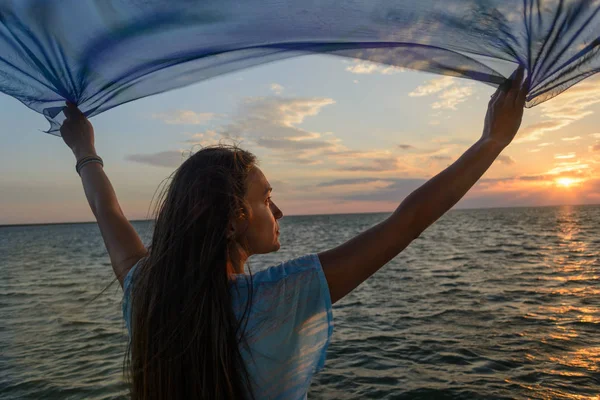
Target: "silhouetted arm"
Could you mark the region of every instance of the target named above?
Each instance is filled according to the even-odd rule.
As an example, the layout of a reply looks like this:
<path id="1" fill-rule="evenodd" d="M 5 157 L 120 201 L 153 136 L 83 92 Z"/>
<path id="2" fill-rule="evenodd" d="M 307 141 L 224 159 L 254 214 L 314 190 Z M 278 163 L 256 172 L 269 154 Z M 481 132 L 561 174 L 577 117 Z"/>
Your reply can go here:
<path id="1" fill-rule="evenodd" d="M 490 101 L 482 137 L 449 167 L 427 182 L 405 199 L 390 217 L 345 243 L 333 249 L 320 253 L 319 257 L 329 286 L 332 302 L 336 302 L 347 294 L 396 256 L 428 227 L 458 202 L 486 171 L 506 146 L 512 141 L 520 126 L 527 90 L 521 87 L 524 71 L 519 67 L 508 91 L 499 88 Z"/>
<path id="2" fill-rule="evenodd" d="M 120 207 L 114 190 L 101 165 L 97 163 L 88 163 L 80 171 L 81 178 L 87 200 L 97 221 L 112 264 L 113 270 L 122 287 L 123 280 L 132 266 L 148 252 L 136 231 L 124 215 Z M 68 105 L 64 112 L 67 117 L 61 128 L 61 133 L 65 142 L 71 149 L 77 161 L 87 156 L 96 155 L 94 144 L 94 134 L 92 125 L 82 113 L 73 105 Z"/>

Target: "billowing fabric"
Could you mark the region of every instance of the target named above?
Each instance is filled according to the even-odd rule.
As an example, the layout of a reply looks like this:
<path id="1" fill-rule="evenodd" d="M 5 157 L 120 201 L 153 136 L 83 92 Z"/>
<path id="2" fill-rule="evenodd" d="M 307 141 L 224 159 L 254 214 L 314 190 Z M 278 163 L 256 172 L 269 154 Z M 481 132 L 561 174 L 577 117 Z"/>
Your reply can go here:
<path id="1" fill-rule="evenodd" d="M 251 279 L 246 275 L 237 275 L 230 287 L 236 315 L 241 318 L 247 305 L 249 290 L 252 289 L 251 304 L 247 318 L 245 332 L 247 347 L 243 345 L 240 349 L 253 381 L 254 394 L 257 399 L 286 399 L 305 399 L 313 375 L 324 367 L 326 352 L 333 330 L 332 308 L 329 290 L 318 255 L 310 254 L 266 269 L 253 274 Z M 131 338 L 131 305 L 129 299 L 134 266 L 124 280 L 123 315 Z"/>
<path id="2" fill-rule="evenodd" d="M 505 78 L 494 65 L 495 60 L 525 65 L 531 77 L 531 88 L 527 105 L 532 106 L 551 98 L 600 69 L 600 0 L 318 0 L 0 0 L 0 90 L 16 98 L 32 109 L 44 114 L 51 123 L 50 132 L 56 134 L 64 117 L 61 111 L 66 100 L 76 103 L 88 118 L 129 101 L 183 86 L 224 73 L 275 60 L 305 54 L 321 53 L 367 60 L 413 69 L 462 77 L 497 85 Z"/>

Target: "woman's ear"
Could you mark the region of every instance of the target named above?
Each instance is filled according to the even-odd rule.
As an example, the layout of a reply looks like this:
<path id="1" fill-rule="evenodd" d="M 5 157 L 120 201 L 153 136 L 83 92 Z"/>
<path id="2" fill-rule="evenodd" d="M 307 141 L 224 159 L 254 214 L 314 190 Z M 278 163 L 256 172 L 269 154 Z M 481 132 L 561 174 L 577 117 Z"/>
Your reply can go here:
<path id="1" fill-rule="evenodd" d="M 229 223 L 227 231 L 227 238 L 229 239 L 240 236 L 242 234 L 247 230 L 248 226 L 248 220 L 244 214 Z"/>

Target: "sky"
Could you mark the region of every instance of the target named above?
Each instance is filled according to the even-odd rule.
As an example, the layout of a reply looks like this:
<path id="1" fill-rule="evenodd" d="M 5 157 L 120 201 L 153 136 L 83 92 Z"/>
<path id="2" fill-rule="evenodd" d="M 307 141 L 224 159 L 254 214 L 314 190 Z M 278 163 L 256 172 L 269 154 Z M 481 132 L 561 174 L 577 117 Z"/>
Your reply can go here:
<path id="1" fill-rule="evenodd" d="M 390 67 L 378 64 L 323 55 L 311 55 L 276 62 L 225 75 L 180 89 L 125 104 L 90 119 L 95 130 L 97 152 L 101 157 L 127 219 L 152 219 L 156 198 L 176 168 L 192 152 L 212 143 L 236 143 L 257 155 L 263 171 L 274 189 L 273 199 L 286 215 L 375 212 L 392 212 L 408 194 L 459 158 L 481 135 L 488 102 L 495 89 L 479 82 Z M 553 99 L 526 111 L 518 136 L 456 208 L 476 208 L 600 203 L 600 75 L 583 81 Z M 0 94 L 0 117 L 3 122 L 0 143 L 0 224 L 11 224 L 94 221 L 75 167 L 75 158 L 60 137 L 43 133 L 49 128 L 46 119 L 9 96 Z M 513 66 L 505 64 L 497 68 L 508 76 Z"/>

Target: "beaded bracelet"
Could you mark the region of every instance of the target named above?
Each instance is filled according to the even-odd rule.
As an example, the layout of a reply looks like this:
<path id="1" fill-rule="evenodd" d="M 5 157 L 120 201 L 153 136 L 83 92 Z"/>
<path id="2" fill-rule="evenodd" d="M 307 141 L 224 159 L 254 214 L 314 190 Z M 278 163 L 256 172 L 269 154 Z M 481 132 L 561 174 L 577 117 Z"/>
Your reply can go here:
<path id="1" fill-rule="evenodd" d="M 104 166 L 103 161 L 99 156 L 87 156 L 78 161 L 76 165 L 76 172 L 81 176 L 80 172 L 81 170 L 86 164 L 91 163 L 99 163 L 103 166 Z"/>

